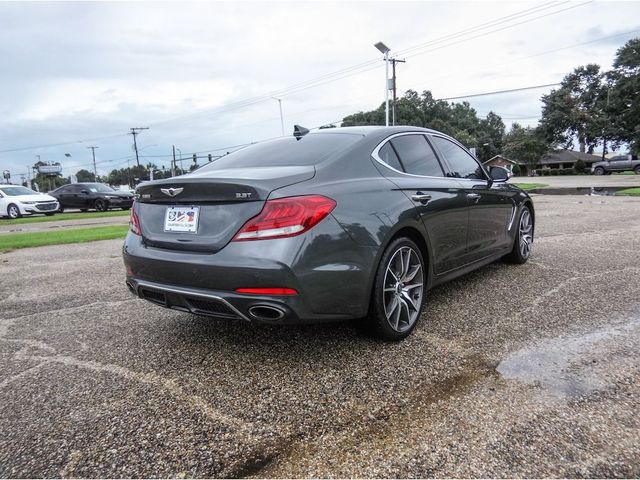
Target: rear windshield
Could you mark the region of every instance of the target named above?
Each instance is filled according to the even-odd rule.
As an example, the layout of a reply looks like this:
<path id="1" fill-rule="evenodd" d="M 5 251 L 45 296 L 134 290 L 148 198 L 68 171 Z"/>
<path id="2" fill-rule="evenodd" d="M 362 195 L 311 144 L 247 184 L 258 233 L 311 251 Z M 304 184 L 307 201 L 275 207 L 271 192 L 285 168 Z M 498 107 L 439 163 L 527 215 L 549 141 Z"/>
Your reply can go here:
<path id="1" fill-rule="evenodd" d="M 348 134 L 335 134 L 324 133 L 320 134 L 308 134 L 298 140 L 293 136 L 264 142 L 246 147 L 203 166 L 199 171 L 202 172 L 234 168 L 258 167 L 267 166 L 299 166 L 316 165 L 331 155 L 351 146 L 361 139 L 362 135 Z"/>

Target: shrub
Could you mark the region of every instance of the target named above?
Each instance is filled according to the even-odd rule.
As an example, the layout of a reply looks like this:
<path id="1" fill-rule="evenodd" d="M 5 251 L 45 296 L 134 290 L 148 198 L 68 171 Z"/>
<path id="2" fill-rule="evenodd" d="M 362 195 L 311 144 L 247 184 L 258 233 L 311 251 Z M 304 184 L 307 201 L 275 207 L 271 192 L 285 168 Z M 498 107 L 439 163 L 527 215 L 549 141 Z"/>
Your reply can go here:
<path id="1" fill-rule="evenodd" d="M 574 165 L 574 169 L 576 173 L 584 173 L 586 168 L 585 162 L 583 160 L 579 159 L 578 159 Z"/>
<path id="2" fill-rule="evenodd" d="M 512 171 L 513 175 L 516 176 L 520 174 L 521 172 L 520 166 L 516 164 L 514 166 L 513 164 Z"/>

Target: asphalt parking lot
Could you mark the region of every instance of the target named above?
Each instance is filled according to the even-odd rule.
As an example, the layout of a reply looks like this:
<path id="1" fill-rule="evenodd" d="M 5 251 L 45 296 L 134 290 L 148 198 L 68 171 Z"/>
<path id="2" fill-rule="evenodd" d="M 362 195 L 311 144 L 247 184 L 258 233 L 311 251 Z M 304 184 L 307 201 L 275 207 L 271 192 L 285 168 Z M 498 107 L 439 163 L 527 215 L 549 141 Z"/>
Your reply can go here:
<path id="1" fill-rule="evenodd" d="M 522 267 L 498 262 L 429 293 L 427 308 L 413 336 L 395 345 L 365 338 L 350 324 L 284 328 L 214 320 L 162 309 L 132 297 L 125 286 L 119 241 L 21 250 L 0 255 L 2 297 L 0 301 L 0 465 L 1 477 L 310 477 L 412 477 L 416 476 L 477 477 L 638 477 L 640 473 L 640 295 L 640 197 L 536 196 L 537 219 L 535 248 L 530 262 Z"/>

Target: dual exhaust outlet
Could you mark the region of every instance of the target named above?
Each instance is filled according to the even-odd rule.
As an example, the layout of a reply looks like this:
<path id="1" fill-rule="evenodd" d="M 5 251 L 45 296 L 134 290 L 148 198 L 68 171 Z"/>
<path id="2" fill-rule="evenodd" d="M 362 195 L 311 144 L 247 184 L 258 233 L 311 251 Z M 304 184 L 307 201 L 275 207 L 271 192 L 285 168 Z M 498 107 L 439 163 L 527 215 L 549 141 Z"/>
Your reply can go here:
<path id="1" fill-rule="evenodd" d="M 252 305 L 248 310 L 249 316 L 258 321 L 271 322 L 280 320 L 285 317 L 285 311 L 278 307 L 265 304 Z M 126 284 L 131 293 L 137 296 L 139 296 L 137 289 L 131 282 L 127 281 Z"/>

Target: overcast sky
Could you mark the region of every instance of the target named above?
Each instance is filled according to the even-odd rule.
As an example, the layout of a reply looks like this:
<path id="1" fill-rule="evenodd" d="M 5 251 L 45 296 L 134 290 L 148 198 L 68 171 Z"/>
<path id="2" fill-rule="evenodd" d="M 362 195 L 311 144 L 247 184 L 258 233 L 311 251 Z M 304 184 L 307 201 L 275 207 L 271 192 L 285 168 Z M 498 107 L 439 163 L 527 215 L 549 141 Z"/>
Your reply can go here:
<path id="1" fill-rule="evenodd" d="M 355 111 L 375 109 L 384 99 L 384 64 L 373 44 L 381 40 L 408 63 L 398 65 L 398 91 L 429 89 L 439 98 L 555 83 L 576 66 L 595 62 L 609 69 L 617 48 L 640 33 L 640 2 L 581 1 L 569 2 L 337 2 L 75 3 L 0 3 L 0 169 L 10 169 L 15 182 L 40 155 L 43 161 L 61 161 L 66 176 L 91 163 L 89 145 L 97 145 L 98 174 L 127 166 L 127 157 L 132 158 L 130 127 L 151 127 L 137 138 L 143 160 L 168 167 L 172 144 L 185 153 L 211 151 L 280 135 L 278 103 L 268 95 L 275 91 L 282 100 L 286 133 L 291 133 L 294 123 L 312 127 L 336 121 Z M 508 125 L 514 121 L 534 126 L 540 113 L 540 97 L 550 88 L 468 99 L 481 116 L 493 109 Z M 315 84 L 302 83 L 320 78 Z"/>

